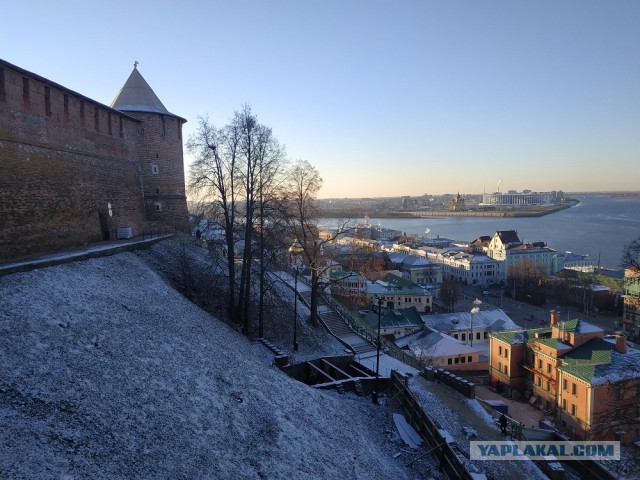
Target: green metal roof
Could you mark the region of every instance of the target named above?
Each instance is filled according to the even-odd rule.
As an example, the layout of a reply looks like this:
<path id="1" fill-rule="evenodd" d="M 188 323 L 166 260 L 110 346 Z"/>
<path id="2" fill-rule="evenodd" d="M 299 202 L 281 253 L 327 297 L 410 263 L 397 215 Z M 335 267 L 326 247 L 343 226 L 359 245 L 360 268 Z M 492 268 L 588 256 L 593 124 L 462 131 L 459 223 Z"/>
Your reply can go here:
<path id="1" fill-rule="evenodd" d="M 577 377 L 583 380 L 591 383 L 597 367 L 603 366 L 597 370 L 606 370 L 607 365 L 611 363 L 611 356 L 612 344 L 600 338 L 594 338 L 584 344 L 561 356 L 562 365 L 558 367 L 561 370 Z"/>
<path id="2" fill-rule="evenodd" d="M 490 336 L 509 344 L 525 343 L 531 339 L 535 339 L 535 334 L 538 333 L 550 333 L 550 327 L 545 327 L 541 328 L 533 329 L 523 330 L 525 329 L 517 330 L 513 330 L 501 332 L 496 332 L 490 333 Z M 541 339 L 536 339 L 538 341 Z"/>

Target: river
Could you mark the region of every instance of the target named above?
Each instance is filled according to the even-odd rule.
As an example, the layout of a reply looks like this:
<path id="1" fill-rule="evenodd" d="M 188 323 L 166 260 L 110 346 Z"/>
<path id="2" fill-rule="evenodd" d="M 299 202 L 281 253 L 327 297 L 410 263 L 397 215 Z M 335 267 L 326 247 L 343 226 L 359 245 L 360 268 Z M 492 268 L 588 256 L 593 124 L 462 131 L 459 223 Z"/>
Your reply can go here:
<path id="1" fill-rule="evenodd" d="M 372 217 L 369 223 L 404 232 L 408 235 L 417 234 L 424 237 L 426 231 L 429 238 L 437 236 L 464 241 L 471 241 L 482 235 L 491 235 L 499 230 L 516 230 L 521 240 L 528 243 L 542 241 L 552 248 L 560 252 L 569 251 L 579 254 L 588 254 L 603 267 L 618 269 L 624 245 L 640 236 L 640 198 L 623 198 L 589 195 L 576 197 L 580 202 L 577 206 L 555 213 L 540 217 L 497 218 L 493 217 L 445 217 L 381 219 Z"/>

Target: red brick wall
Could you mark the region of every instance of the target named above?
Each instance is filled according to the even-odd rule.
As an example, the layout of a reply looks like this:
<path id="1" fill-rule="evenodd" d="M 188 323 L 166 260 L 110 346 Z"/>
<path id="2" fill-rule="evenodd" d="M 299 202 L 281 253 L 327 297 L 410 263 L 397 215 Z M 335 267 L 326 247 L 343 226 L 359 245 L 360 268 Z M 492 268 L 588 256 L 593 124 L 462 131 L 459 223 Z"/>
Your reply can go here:
<path id="1" fill-rule="evenodd" d="M 188 220 L 184 184 L 181 130 L 181 119 L 165 115 L 165 135 L 155 138 L 162 128 L 162 115 L 145 114 L 138 119 L 116 111 L 36 75 L 0 61 L 0 260 L 41 252 L 58 250 L 104 239 L 103 229 L 114 230 L 119 227 L 131 227 L 135 235 L 152 226 L 185 226 Z M 159 174 L 151 176 L 151 161 L 158 161 Z M 158 201 L 164 203 L 162 211 L 156 212 L 155 205 Z"/>

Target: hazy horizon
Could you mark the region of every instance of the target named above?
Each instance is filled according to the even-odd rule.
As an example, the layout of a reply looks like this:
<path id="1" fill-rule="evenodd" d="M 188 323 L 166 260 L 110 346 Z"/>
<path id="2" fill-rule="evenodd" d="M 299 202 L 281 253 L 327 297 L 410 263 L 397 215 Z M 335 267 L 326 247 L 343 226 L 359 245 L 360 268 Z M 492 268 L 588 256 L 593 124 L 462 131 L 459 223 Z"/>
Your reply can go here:
<path id="1" fill-rule="evenodd" d="M 320 198 L 347 198 L 435 195 L 451 192 L 493 192 L 501 180 L 500 190 L 629 191 L 640 185 L 640 55 L 640 2 L 580 0 L 554 1 L 426 1 L 336 0 L 303 2 L 288 0 L 191 1 L 178 4 L 164 1 L 61 2 L 6 0 L 0 10 L 6 20 L 0 32 L 0 58 L 109 106 L 138 60 L 139 70 L 169 111 L 185 118 L 184 141 L 196 130 L 198 116 L 207 114 L 216 125 L 223 126 L 242 105 L 249 104 L 260 121 L 272 128 L 292 159 L 304 159 L 316 166 L 324 180 Z"/>

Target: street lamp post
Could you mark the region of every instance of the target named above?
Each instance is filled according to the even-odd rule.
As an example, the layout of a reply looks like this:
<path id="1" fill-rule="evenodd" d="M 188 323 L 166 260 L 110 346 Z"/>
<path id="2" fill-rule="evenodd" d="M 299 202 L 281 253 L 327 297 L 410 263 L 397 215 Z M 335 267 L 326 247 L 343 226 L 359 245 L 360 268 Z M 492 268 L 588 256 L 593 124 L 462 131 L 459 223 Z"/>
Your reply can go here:
<path id="1" fill-rule="evenodd" d="M 298 352 L 297 331 L 297 287 L 299 271 L 299 255 L 302 253 L 303 249 L 299 242 L 296 239 L 289 249 L 290 256 L 290 260 L 292 264 L 294 271 L 294 307 L 293 330 L 293 348 L 294 352 Z M 293 260 L 295 257 L 295 267 L 293 264 Z"/>
<path id="2" fill-rule="evenodd" d="M 470 311 L 470 346 L 473 347 L 473 318 L 476 313 L 480 311 L 479 305 L 483 302 L 482 301 L 476 298 L 473 302 L 473 306 Z"/>
<path id="3" fill-rule="evenodd" d="M 293 331 L 293 348 L 294 352 L 298 352 L 297 331 L 297 289 L 298 271 L 298 267 L 296 264 L 294 272 L 294 308 Z"/>
<path id="4" fill-rule="evenodd" d="M 381 342 L 380 338 L 381 322 L 381 314 L 383 301 L 381 297 L 377 299 L 378 311 L 377 343 L 376 364 L 375 392 L 373 392 L 372 399 L 374 404 L 378 404 L 379 388 L 379 366 L 380 352 Z"/>

